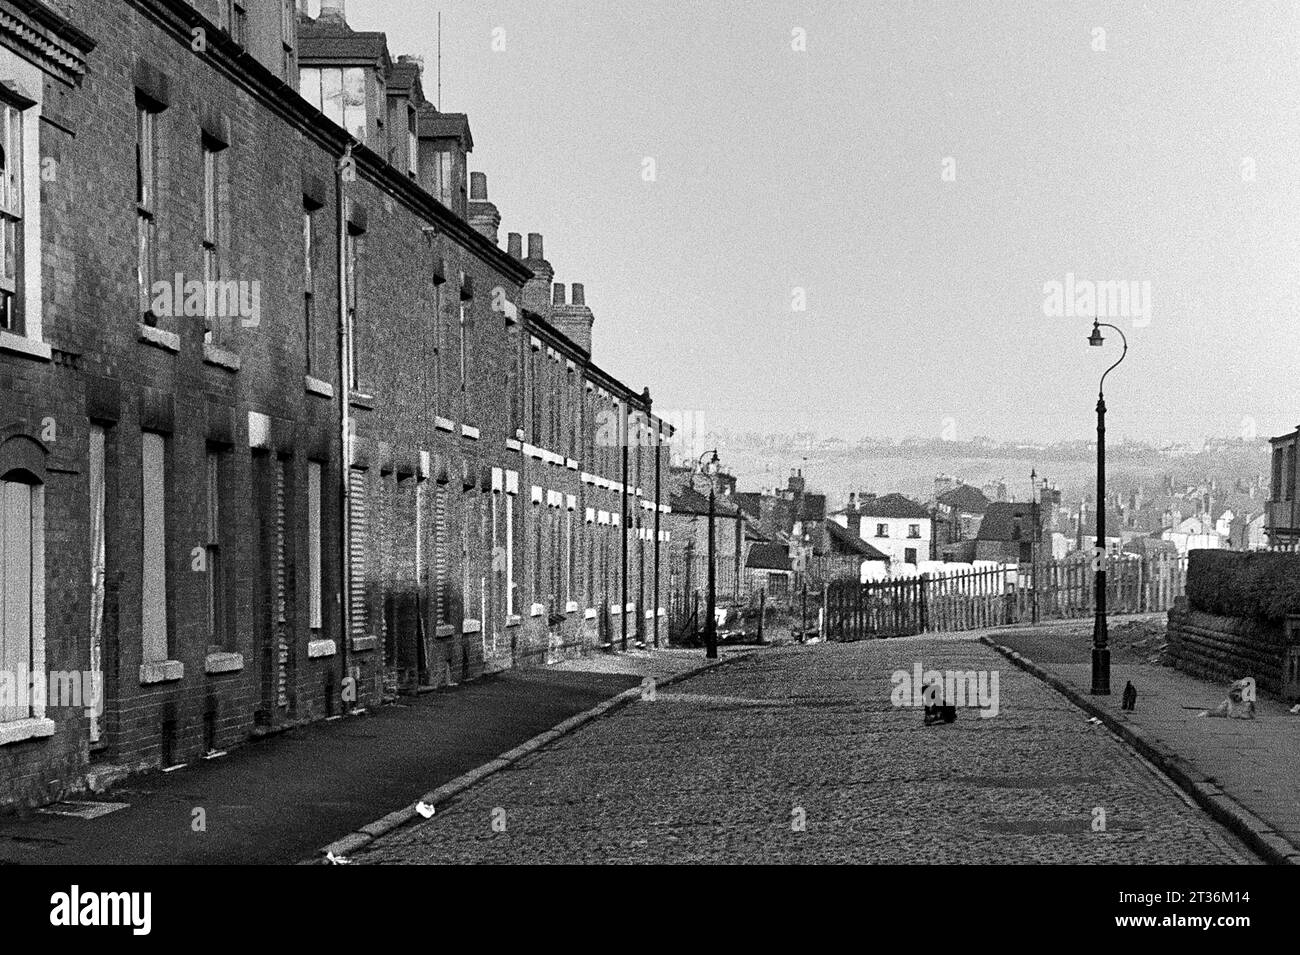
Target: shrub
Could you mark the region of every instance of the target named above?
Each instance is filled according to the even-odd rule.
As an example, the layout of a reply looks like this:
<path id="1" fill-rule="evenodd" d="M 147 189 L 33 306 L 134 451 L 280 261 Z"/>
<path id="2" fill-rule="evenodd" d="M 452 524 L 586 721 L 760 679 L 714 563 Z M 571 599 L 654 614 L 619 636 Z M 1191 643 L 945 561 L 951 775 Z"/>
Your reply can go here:
<path id="1" fill-rule="evenodd" d="M 1242 552 L 1215 550 L 1193 550 L 1189 555 L 1186 590 L 1189 605 L 1192 609 L 1217 615 L 1260 620 L 1272 624 L 1280 624 L 1287 614 L 1300 613 L 1300 553 Z"/>

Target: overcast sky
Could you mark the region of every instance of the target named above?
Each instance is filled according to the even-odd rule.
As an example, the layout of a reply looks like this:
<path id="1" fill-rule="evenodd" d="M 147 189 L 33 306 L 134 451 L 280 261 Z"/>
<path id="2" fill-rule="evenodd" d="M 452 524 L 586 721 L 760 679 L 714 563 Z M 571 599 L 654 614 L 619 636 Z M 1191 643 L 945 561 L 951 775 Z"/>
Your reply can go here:
<path id="1" fill-rule="evenodd" d="M 658 410 L 718 426 L 859 435 L 1061 439 L 1091 434 L 1097 377 L 1119 353 L 1115 335 L 1102 350 L 1087 348 L 1090 318 L 1045 315 L 1045 285 L 1075 280 L 1150 283 L 1150 313 L 1111 318 L 1129 336 L 1130 356 L 1106 383 L 1112 434 L 1158 440 L 1288 431 L 1300 421 L 1300 248 L 1300 79 L 1297 75 L 1300 16 L 1294 3 L 996 1 L 613 2 L 592 0 L 347 0 L 353 27 L 387 31 L 391 52 L 426 56 L 425 94 L 435 99 L 436 12 L 443 11 L 442 108 L 469 113 L 475 144 L 470 168 L 485 172 L 506 231 L 543 232 L 557 282 L 586 282 L 597 362 L 636 388 L 649 384 Z"/>

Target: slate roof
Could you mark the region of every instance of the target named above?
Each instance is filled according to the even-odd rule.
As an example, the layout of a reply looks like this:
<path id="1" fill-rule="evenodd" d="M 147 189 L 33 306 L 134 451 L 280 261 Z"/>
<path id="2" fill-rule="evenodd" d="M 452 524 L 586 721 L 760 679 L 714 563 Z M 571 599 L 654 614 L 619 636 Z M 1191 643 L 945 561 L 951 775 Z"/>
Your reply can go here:
<path id="1" fill-rule="evenodd" d="M 669 501 L 673 513 L 708 515 L 708 496 L 692 487 L 684 485 L 671 495 Z M 732 501 L 718 494 L 715 498 L 715 516 L 733 519 L 737 516 L 738 510 Z"/>
<path id="2" fill-rule="evenodd" d="M 462 138 L 466 151 L 472 151 L 473 145 L 467 114 L 440 112 L 430 104 L 425 104 L 417 110 L 417 133 L 420 138 Z"/>
<path id="3" fill-rule="evenodd" d="M 891 493 L 880 497 L 859 501 L 859 513 L 864 519 L 875 518 L 907 518 L 928 519 L 931 515 L 924 507 L 915 501 L 899 493 Z"/>
<path id="4" fill-rule="evenodd" d="M 1033 519 L 1032 504 L 1028 502 L 990 502 L 981 523 L 976 539 L 984 541 L 1006 541 L 1029 540 L 1033 538 Z M 1020 527 L 1020 535 L 1016 537 L 1014 531 L 1018 523 Z"/>
<path id="5" fill-rule="evenodd" d="M 839 554 L 855 554 L 861 556 L 866 560 L 888 561 L 889 557 L 834 521 L 828 521 L 825 526 L 831 542 L 833 552 Z"/>
<path id="6" fill-rule="evenodd" d="M 939 495 L 937 499 L 938 504 L 950 507 L 959 513 L 976 514 L 984 514 L 991 502 L 982 491 L 969 485 L 959 484 L 959 485 Z"/>
<path id="7" fill-rule="evenodd" d="M 342 64 L 357 64 L 381 62 L 387 67 L 391 64 L 385 34 L 381 32 L 356 31 L 345 25 L 325 20 L 314 20 L 302 18 L 299 25 L 299 62 L 309 66 L 317 65 L 323 62 Z"/>

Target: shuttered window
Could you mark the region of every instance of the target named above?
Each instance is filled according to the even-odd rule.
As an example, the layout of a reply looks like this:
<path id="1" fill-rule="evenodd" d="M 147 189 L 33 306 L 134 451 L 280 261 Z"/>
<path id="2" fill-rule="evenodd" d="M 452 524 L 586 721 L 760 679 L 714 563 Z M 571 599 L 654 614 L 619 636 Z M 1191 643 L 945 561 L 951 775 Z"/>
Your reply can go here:
<path id="1" fill-rule="evenodd" d="M 369 530 L 364 471 L 352 469 L 349 475 L 350 568 L 349 597 L 350 630 L 352 638 L 363 638 L 369 634 L 368 602 L 366 598 L 368 566 L 366 556 Z"/>
<path id="2" fill-rule="evenodd" d="M 289 706 L 289 684 L 291 664 L 291 650 L 288 630 L 287 597 L 288 591 L 287 572 L 287 538 L 286 491 L 287 470 L 291 462 L 287 459 L 280 459 L 275 468 L 275 488 L 274 565 L 275 581 L 274 616 L 276 640 L 277 672 L 277 705 L 283 707 Z"/>
<path id="3" fill-rule="evenodd" d="M 439 486 L 435 492 L 435 588 L 435 600 L 436 620 L 438 624 L 450 624 L 450 606 L 448 572 L 448 505 L 446 488 Z"/>

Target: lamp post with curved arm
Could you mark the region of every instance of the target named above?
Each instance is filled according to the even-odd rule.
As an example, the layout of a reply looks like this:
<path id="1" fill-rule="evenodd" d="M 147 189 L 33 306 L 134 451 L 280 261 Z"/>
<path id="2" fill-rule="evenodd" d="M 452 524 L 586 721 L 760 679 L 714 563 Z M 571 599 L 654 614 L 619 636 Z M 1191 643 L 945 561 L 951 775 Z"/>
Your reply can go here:
<path id="1" fill-rule="evenodd" d="M 715 478 L 719 469 L 719 459 L 716 448 L 702 453 L 697 462 L 697 470 L 709 477 L 708 539 L 708 563 L 706 613 L 704 637 L 707 658 L 718 658 L 715 605 L 716 604 L 715 515 Z M 706 455 L 711 455 L 710 460 L 706 463 L 704 459 Z"/>
<path id="2" fill-rule="evenodd" d="M 1110 695 L 1110 656 L 1106 616 L 1105 482 L 1105 417 L 1104 382 L 1107 375 L 1125 359 L 1127 351 L 1127 341 L 1121 329 L 1114 325 L 1094 320 L 1093 330 L 1088 339 L 1090 347 L 1101 347 L 1104 341 L 1100 329 L 1104 327 L 1110 328 L 1120 335 L 1123 347 L 1120 358 L 1105 370 L 1101 378 L 1097 406 L 1097 538 L 1094 554 L 1096 563 L 1095 584 L 1095 613 L 1092 656 L 1091 691 L 1092 695 Z"/>

